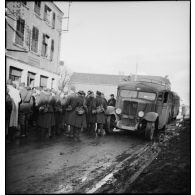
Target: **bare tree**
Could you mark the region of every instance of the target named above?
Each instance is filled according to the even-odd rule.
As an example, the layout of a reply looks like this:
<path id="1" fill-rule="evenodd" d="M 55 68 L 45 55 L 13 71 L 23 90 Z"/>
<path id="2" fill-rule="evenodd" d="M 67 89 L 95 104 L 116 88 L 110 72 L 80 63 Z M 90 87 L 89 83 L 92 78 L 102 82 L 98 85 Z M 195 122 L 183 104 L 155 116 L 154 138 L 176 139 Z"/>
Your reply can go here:
<path id="1" fill-rule="evenodd" d="M 60 65 L 58 68 L 58 72 L 60 76 L 60 79 L 58 81 L 58 89 L 63 91 L 64 89 L 68 88 L 70 82 L 70 78 L 72 74 L 71 70 L 66 66 L 63 64 L 64 65 Z"/>

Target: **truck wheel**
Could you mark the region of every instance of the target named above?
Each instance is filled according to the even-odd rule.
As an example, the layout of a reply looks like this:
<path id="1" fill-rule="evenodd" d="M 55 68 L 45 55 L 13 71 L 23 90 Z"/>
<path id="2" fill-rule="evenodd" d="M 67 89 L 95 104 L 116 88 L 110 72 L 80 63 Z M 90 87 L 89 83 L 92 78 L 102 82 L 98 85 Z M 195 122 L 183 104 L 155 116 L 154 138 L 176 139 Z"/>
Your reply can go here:
<path id="1" fill-rule="evenodd" d="M 145 130 L 145 138 L 148 140 L 152 141 L 154 137 L 155 123 L 156 122 L 147 122 Z"/>
<path id="2" fill-rule="evenodd" d="M 107 125 L 106 132 L 109 134 L 111 134 L 113 131 L 112 119 L 111 116 L 107 116 L 106 121 L 106 125 L 107 123 L 106 127 Z"/>

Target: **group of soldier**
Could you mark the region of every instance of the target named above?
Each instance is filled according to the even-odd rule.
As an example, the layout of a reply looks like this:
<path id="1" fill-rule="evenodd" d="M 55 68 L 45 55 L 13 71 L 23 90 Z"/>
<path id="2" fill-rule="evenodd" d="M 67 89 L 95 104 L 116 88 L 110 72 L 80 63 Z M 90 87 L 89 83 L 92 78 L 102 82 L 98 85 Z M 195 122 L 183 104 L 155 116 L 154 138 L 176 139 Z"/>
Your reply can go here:
<path id="1" fill-rule="evenodd" d="M 76 91 L 74 86 L 72 86 L 69 92 L 65 92 L 58 90 L 36 87 L 32 89 L 29 87 L 25 87 L 25 83 L 16 83 L 8 80 L 6 88 L 6 135 L 10 141 L 16 137 L 16 132 L 20 131 L 19 136 L 26 137 L 29 131 L 29 126 L 34 126 L 38 133 L 40 139 L 45 138 L 45 135 L 50 138 L 55 135 L 59 135 L 63 132 L 67 132 L 67 135 L 76 141 L 80 141 L 80 133 L 82 130 L 88 133 L 92 136 L 98 136 L 103 134 L 104 130 L 104 125 L 106 121 L 106 117 L 105 112 L 108 106 L 115 106 L 116 101 L 113 94 L 111 94 L 111 98 L 107 101 L 102 92 L 96 90 L 96 94 L 90 90 L 89 90 L 86 95 L 84 91 Z"/>

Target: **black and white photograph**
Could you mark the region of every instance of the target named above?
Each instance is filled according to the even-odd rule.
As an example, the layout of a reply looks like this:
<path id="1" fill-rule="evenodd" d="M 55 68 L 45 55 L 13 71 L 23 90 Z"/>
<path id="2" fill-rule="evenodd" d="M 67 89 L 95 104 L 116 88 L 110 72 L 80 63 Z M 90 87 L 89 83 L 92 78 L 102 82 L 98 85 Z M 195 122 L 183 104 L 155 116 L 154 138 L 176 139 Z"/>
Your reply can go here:
<path id="1" fill-rule="evenodd" d="M 174 193 L 191 194 L 191 1 L 184 1 L 5 1 L 5 69 L 0 70 L 6 76 L 2 85 L 5 90 L 5 118 L 5 127 L 0 129 L 5 139 L 5 160 L 5 188 L 5 194 L 30 194 L 109 193 L 151 194 Z"/>

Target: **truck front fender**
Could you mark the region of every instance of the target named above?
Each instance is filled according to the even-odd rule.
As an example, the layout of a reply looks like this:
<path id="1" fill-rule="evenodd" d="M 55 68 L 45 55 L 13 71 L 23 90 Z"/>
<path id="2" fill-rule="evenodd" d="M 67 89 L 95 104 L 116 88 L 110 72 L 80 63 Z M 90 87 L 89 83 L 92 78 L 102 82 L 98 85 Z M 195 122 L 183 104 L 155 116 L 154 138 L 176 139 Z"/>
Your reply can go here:
<path id="1" fill-rule="evenodd" d="M 143 118 L 147 121 L 154 122 L 155 122 L 158 117 L 158 113 L 154 112 L 149 112 L 148 113 L 147 112 Z"/>
<path id="2" fill-rule="evenodd" d="M 107 108 L 105 112 L 106 115 L 115 115 L 116 114 L 115 111 L 115 107 L 111 106 L 107 106 Z"/>

